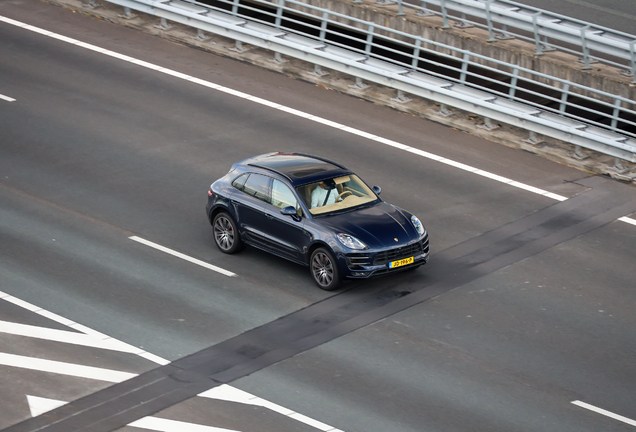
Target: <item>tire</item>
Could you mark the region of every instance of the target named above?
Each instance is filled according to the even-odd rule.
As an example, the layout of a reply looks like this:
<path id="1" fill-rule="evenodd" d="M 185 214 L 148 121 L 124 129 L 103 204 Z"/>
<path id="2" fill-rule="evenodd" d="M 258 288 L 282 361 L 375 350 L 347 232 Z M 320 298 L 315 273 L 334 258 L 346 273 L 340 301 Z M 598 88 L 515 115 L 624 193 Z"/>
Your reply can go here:
<path id="1" fill-rule="evenodd" d="M 341 282 L 335 259 L 330 251 L 324 248 L 320 247 L 313 252 L 310 259 L 310 272 L 314 280 L 319 287 L 324 290 L 329 291 L 335 290 L 340 286 Z"/>
<path id="2" fill-rule="evenodd" d="M 214 241 L 221 252 L 228 254 L 233 254 L 243 249 L 243 244 L 240 238 L 236 224 L 230 214 L 224 211 L 219 213 L 214 217 L 212 225 L 213 229 Z"/>

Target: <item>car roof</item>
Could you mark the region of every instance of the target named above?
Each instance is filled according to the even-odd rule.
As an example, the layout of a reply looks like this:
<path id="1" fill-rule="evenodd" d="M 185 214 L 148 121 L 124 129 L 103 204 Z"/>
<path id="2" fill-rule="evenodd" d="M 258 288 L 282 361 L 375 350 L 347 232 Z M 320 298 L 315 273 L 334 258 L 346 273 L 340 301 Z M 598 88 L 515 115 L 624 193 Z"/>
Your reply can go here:
<path id="1" fill-rule="evenodd" d="M 274 152 L 253 157 L 240 162 L 243 164 L 264 169 L 275 172 L 285 177 L 291 182 L 294 187 L 330 178 L 337 177 L 353 173 L 342 165 L 327 159 L 311 155 L 299 153 L 292 153 Z"/>

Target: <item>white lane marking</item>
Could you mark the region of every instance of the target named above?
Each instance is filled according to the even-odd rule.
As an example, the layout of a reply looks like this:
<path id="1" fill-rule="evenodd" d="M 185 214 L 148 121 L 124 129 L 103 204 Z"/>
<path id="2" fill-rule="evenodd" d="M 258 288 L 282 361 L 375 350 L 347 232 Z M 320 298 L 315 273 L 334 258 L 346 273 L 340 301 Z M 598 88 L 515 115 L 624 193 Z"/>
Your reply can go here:
<path id="1" fill-rule="evenodd" d="M 59 323 L 67 326 L 102 341 L 117 341 L 115 343 L 120 346 L 127 345 L 129 352 L 137 355 L 148 360 L 161 365 L 165 365 L 171 362 L 160 357 L 118 340 L 61 316 L 1 291 L 0 292 L 0 299 L 4 300 L 18 306 Z"/>
<path id="2" fill-rule="evenodd" d="M 181 79 L 229 94 L 303 118 L 371 140 L 425 157 L 467 171 L 495 180 L 558 200 L 564 200 L 568 198 L 547 191 L 517 182 L 513 180 L 480 170 L 474 167 L 444 158 L 422 150 L 418 149 L 354 128 L 295 109 L 210 82 L 147 62 L 76 40 L 22 23 L 5 17 L 0 17 L 5 22 L 79 46 L 94 51 Z"/>
<path id="3" fill-rule="evenodd" d="M 208 398 L 258 406 L 266 408 L 288 417 L 295 419 L 322 431 L 329 432 L 344 432 L 324 423 L 318 421 L 266 400 L 225 384 L 199 394 L 198 396 Z"/>
<path id="4" fill-rule="evenodd" d="M 232 272 L 184 254 L 173 250 L 155 243 L 136 236 L 132 236 L 128 239 L 141 243 L 145 245 L 182 259 L 195 264 L 222 274 L 231 277 L 238 276 Z"/>
<path id="5" fill-rule="evenodd" d="M 115 351 L 131 353 L 136 354 L 141 352 L 142 350 L 112 338 L 104 339 L 98 339 L 90 335 L 61 330 L 9 322 L 0 320 L 0 333 L 10 334 L 14 335 L 65 343 Z"/>
<path id="6" fill-rule="evenodd" d="M 39 415 L 57 408 L 66 404 L 67 402 L 44 398 L 39 397 L 30 395 L 26 395 L 27 400 L 32 417 L 36 417 Z"/>
<path id="7" fill-rule="evenodd" d="M 141 428 L 163 432 L 181 432 L 185 431 L 192 432 L 237 432 L 237 431 L 209 426 L 153 417 L 146 417 L 133 422 L 127 425 Z M 27 399 L 32 417 L 45 413 L 66 404 L 67 402 L 27 395 Z"/>
<path id="8" fill-rule="evenodd" d="M 118 383 L 137 376 L 137 374 L 75 364 L 4 353 L 0 353 L 0 365 L 78 377 L 92 379 L 114 383 Z M 268 409 L 325 432 L 344 432 L 331 426 L 263 399 L 227 385 L 211 389 L 197 396 L 213 399 L 258 406 Z M 172 431 L 179 432 L 184 430 L 193 431 L 200 429 L 187 429 L 182 426 L 187 423 L 173 421 L 169 428 L 165 429 L 155 427 L 157 423 L 146 418 L 130 424 L 132 426 L 163 431 Z M 32 416 L 36 416 L 35 411 L 42 413 L 61 406 L 52 403 L 50 407 L 46 404 L 42 404 L 43 398 L 36 398 L 35 406 L 31 408 Z M 226 429 L 213 428 L 211 429 L 201 429 L 201 431 L 223 431 Z"/>
<path id="9" fill-rule="evenodd" d="M 6 101 L 11 102 L 16 101 L 16 99 L 10 97 L 2 94 L 0 94 L 0 99 L 2 99 Z"/>
<path id="10" fill-rule="evenodd" d="M 590 404 L 580 401 L 576 400 L 571 402 L 571 403 L 583 408 L 593 411 L 597 413 L 614 419 L 623 422 L 632 426 L 636 426 L 636 421 L 620 415 L 611 412 L 594 406 Z"/>
<path id="11" fill-rule="evenodd" d="M 4 353 L 0 353 L 0 365 L 8 366 L 55 373 L 116 383 L 135 377 L 137 374 L 123 372 L 56 361 L 47 360 Z M 222 386 L 212 389 L 198 395 L 207 398 L 263 407 L 326 432 L 343 432 L 328 425 L 268 401 L 227 385 Z M 155 426 L 157 422 L 146 419 L 142 419 L 129 425 L 149 429 L 182 431 L 186 430 L 190 431 L 198 429 L 183 429 L 183 422 L 176 422 L 168 429 L 162 429 Z M 35 406 L 31 408 L 32 416 L 37 416 L 33 412 L 43 413 L 61 405 L 52 402 L 50 406 L 43 402 L 43 398 L 35 398 Z"/>
<path id="12" fill-rule="evenodd" d="M 434 160 L 470 172 L 559 201 L 565 201 L 566 197 L 528 185 L 454 161 L 381 137 L 322 118 L 288 107 L 231 89 L 188 75 L 108 50 L 23 23 L 0 15 L 0 21 L 66 42 L 147 68 L 220 91 L 267 106 L 353 134 Z M 201 261 L 195 259 L 134 236 L 130 238 L 176 256 L 182 255 L 187 260 L 208 268 L 215 267 L 213 270 L 218 271 L 216 267 Z M 622 217 L 618 220 L 636 225 L 636 220 L 628 217 Z"/>
<path id="13" fill-rule="evenodd" d="M 0 365 L 52 373 L 64 375 L 103 381 L 114 383 L 118 383 L 134 377 L 138 374 L 125 372 L 70 363 L 11 354 L 5 353 L 0 353 Z"/>
<path id="14" fill-rule="evenodd" d="M 295 412 L 256 396 L 232 387 L 228 385 L 222 385 L 221 391 L 214 391 L 215 389 L 200 394 L 199 396 L 217 399 L 221 399 L 241 403 L 253 405 L 258 405 L 308 425 L 313 426 L 321 430 L 329 432 L 342 432 L 342 431 L 306 416 Z M 123 345 L 127 345 L 131 352 L 137 355 L 160 365 L 165 365 L 170 363 L 169 361 L 160 357 L 115 339 L 46 310 L 8 294 L 0 291 L 0 299 L 4 300 L 57 322 L 76 329 L 88 335 L 104 341 L 111 340 Z M 16 367 L 22 367 L 17 364 Z"/>
<path id="15" fill-rule="evenodd" d="M 396 148 L 406 151 L 482 176 L 556 200 L 563 201 L 569 198 L 528 185 L 461 163 L 427 152 L 354 128 L 298 110 L 232 89 L 182 73 L 96 46 L 26 24 L 0 15 L 0 21 L 13 25 L 72 44 L 156 71 L 229 94 L 303 118 Z M 621 221 L 636 225 L 636 220 L 622 216 Z"/>
<path id="16" fill-rule="evenodd" d="M 186 431 L 191 432 L 237 432 L 237 431 L 228 429 L 191 423 L 154 417 L 146 417 L 128 424 L 129 426 L 163 432 L 182 432 Z"/>
<path id="17" fill-rule="evenodd" d="M 636 219 L 635 219 L 628 217 L 622 217 L 618 220 L 634 225 L 636 225 Z"/>

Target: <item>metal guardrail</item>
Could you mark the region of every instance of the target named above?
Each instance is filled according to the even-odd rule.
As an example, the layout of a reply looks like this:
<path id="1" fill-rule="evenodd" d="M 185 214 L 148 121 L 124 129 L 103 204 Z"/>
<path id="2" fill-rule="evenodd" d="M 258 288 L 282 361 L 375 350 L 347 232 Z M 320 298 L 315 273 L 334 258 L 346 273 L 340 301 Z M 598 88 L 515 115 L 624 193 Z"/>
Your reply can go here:
<path id="1" fill-rule="evenodd" d="M 451 20 L 459 27 L 479 27 L 488 31 L 490 41 L 509 38 L 515 38 L 526 41 L 535 45 L 535 55 L 542 55 L 546 51 L 555 49 L 582 57 L 583 69 L 591 69 L 590 63 L 601 62 L 620 69 L 622 74 L 634 77 L 632 83 L 636 83 L 636 36 L 522 4 L 507 0 L 378 0 L 379 4 L 398 4 L 400 15 L 404 7 L 416 9 L 418 15 L 435 15 L 443 18 L 443 28 L 451 28 Z"/>
<path id="2" fill-rule="evenodd" d="M 262 0 L 240 5 L 237 1 L 218 0 L 225 9 L 191 1 L 173 0 L 107 0 L 112 3 L 159 17 L 165 20 L 181 23 L 199 30 L 199 37 L 204 31 L 237 40 L 236 50 L 241 51 L 243 42 L 273 51 L 279 61 L 283 54 L 316 64 L 315 74 L 322 73 L 321 66 L 354 76 L 360 86 L 363 79 L 398 90 L 398 100 L 406 101 L 405 93 L 436 101 L 444 107 L 449 106 L 484 116 L 488 128 L 492 120 L 516 126 L 539 134 L 636 163 L 636 111 L 631 100 L 583 86 L 412 35 L 291 0 L 280 0 L 277 7 Z M 290 8 L 286 4 L 301 7 L 309 13 Z M 344 17 L 356 26 L 341 23 Z M 263 8 L 254 7 L 253 3 L 262 3 Z M 581 102 L 593 104 L 586 107 Z"/>

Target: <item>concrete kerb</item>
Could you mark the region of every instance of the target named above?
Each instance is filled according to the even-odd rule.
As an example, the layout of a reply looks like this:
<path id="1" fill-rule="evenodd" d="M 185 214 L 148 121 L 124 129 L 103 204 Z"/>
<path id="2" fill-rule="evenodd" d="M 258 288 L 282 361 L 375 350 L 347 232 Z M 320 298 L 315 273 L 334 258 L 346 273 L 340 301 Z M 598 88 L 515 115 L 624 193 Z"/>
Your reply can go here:
<path id="1" fill-rule="evenodd" d="M 429 100 L 411 95 L 407 95 L 410 100 L 402 103 L 396 90 L 372 83 L 365 83 L 366 87 L 356 86 L 356 78 L 339 72 L 330 71 L 325 75 L 316 74 L 314 65 L 299 59 L 285 58 L 286 62 L 274 61 L 280 58 L 273 52 L 256 47 L 249 47 L 243 44 L 242 49 L 237 50 L 235 41 L 218 35 L 206 34 L 209 39 L 199 40 L 194 38 L 199 34 L 196 29 L 175 23 L 170 23 L 172 27 L 168 30 L 157 27 L 162 21 L 157 17 L 136 12 L 134 18 L 124 17 L 124 9 L 104 1 L 99 7 L 94 7 L 79 0 L 40 0 L 90 16 L 143 31 L 150 34 L 182 44 L 196 47 L 214 54 L 232 58 L 303 80 L 329 90 L 337 91 L 375 103 L 387 106 L 406 113 L 440 123 L 507 146 L 522 149 L 559 163 L 574 167 L 590 173 L 608 175 L 618 180 L 636 185 L 636 165 L 623 160 L 618 167 L 616 161 L 613 157 L 587 150 L 582 151 L 569 144 L 549 138 L 531 135 L 526 130 L 499 123 L 495 124 L 475 114 L 441 106 Z"/>

